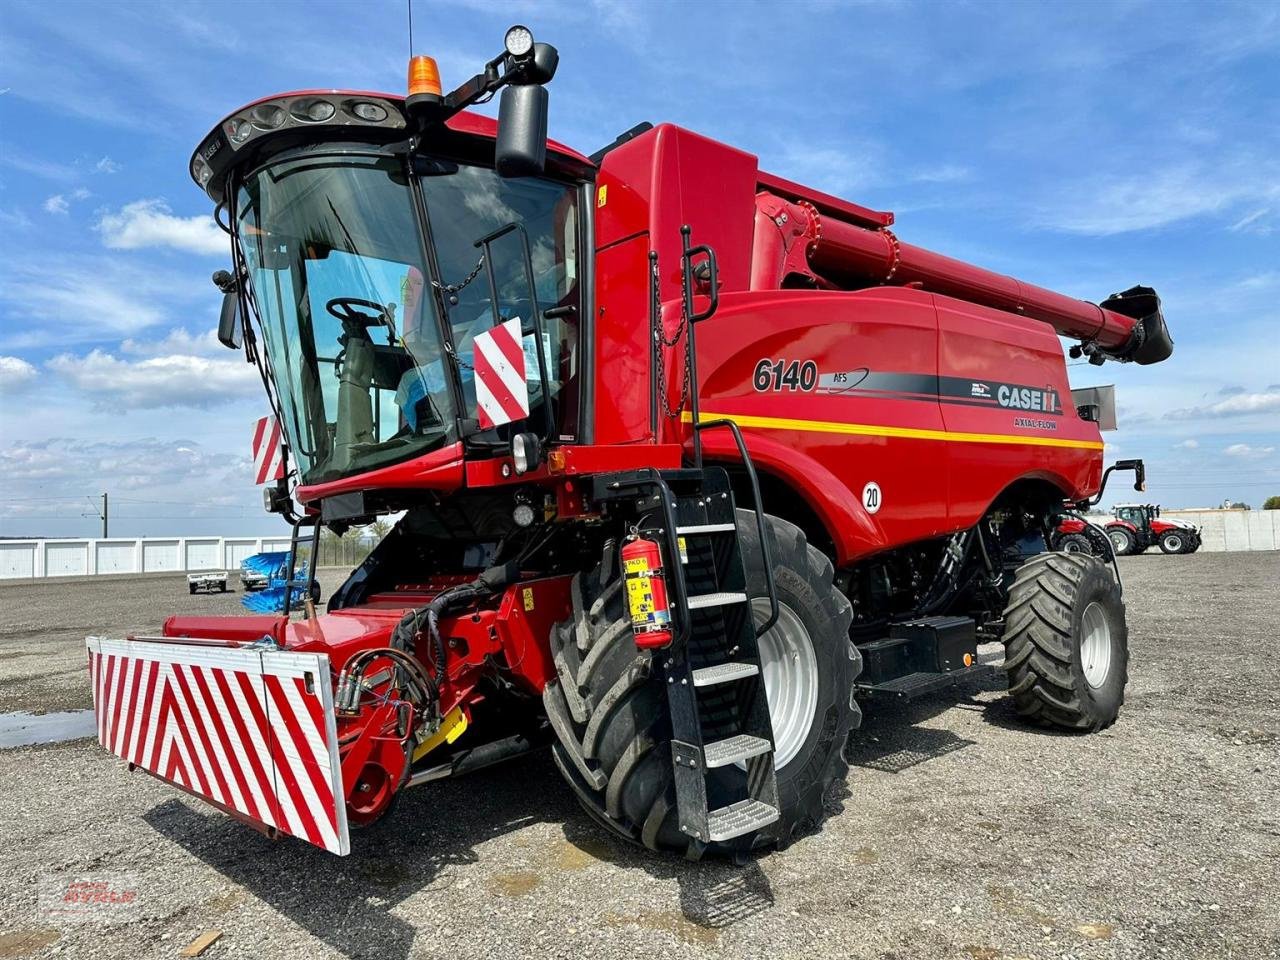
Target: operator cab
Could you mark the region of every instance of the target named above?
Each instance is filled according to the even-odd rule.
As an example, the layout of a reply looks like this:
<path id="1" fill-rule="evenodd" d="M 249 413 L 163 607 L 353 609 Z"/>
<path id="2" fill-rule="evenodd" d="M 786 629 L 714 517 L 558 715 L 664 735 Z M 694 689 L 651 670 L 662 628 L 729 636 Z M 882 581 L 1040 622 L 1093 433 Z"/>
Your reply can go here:
<path id="1" fill-rule="evenodd" d="M 593 170 L 588 160 L 554 145 L 546 162 L 544 83 L 555 70 L 554 49 L 537 43 L 515 56 L 508 50 L 450 96 L 442 97 L 430 58 L 413 58 L 410 97 L 334 91 L 288 94 L 253 103 L 227 118 L 207 137 L 191 160 L 191 174 L 218 205 L 218 219 L 232 236 L 234 274 L 219 281 L 229 299 L 219 338 L 236 347 L 244 337 L 249 358 L 259 363 L 303 489 L 331 483 L 435 453 L 460 442 L 476 458 L 509 451 L 515 431 L 532 431 L 542 445 L 578 439 L 582 358 L 579 324 L 586 311 L 584 199 Z M 496 336 L 481 342 L 482 360 L 501 377 L 496 418 L 490 382 L 477 394 L 477 337 L 503 325 L 519 334 L 495 354 Z M 460 109 L 503 88 L 502 126 Z"/>
<path id="2" fill-rule="evenodd" d="M 1158 509 L 1151 505 L 1135 504 L 1121 504 L 1114 507 L 1114 515 L 1119 519 L 1132 524 L 1138 528 L 1148 527 L 1153 516 L 1158 515 Z"/>

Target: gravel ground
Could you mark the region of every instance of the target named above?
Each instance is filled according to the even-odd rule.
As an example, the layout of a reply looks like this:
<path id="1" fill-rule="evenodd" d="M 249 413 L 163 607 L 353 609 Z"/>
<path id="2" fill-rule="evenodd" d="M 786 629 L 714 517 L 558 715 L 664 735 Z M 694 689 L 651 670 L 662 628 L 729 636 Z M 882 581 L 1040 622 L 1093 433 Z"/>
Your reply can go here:
<path id="1" fill-rule="evenodd" d="M 1057 735 L 1021 727 L 995 681 L 870 716 L 851 744 L 853 767 L 823 832 L 740 868 L 717 862 L 692 864 L 627 849 L 601 834 L 580 811 L 546 756 L 532 756 L 485 773 L 408 792 L 391 822 L 354 837 L 354 853 L 339 859 L 291 840 L 274 843 L 153 779 L 133 774 L 89 740 L 0 751 L 0 805 L 10 813 L 0 854 L 0 956 L 171 957 L 205 930 L 222 934 L 202 957 L 657 957 L 844 957 L 877 959 L 1280 958 L 1280 553 L 1125 558 L 1132 655 L 1128 700 L 1117 726 L 1093 737 Z M 82 635 L 156 629 L 166 612 L 239 610 L 236 595 L 189 598 L 178 579 L 0 585 L 0 711 L 87 708 Z M 136 892 L 135 919 L 101 913 L 74 923 L 41 910 L 41 897 L 87 875 Z"/>

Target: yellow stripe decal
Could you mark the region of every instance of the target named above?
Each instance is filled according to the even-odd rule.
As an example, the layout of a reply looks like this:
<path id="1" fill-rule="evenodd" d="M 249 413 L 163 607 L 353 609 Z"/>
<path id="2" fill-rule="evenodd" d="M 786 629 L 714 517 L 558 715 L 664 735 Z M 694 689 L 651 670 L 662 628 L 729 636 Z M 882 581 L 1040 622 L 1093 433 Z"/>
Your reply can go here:
<path id="1" fill-rule="evenodd" d="M 1105 449 L 1103 442 L 1025 435 L 969 433 L 879 425 L 753 416 L 720 412 L 700 411 L 700 420 L 731 419 L 741 427 L 770 430 L 782 430 L 878 437 L 886 437 L 968 443 L 1009 444 L 1097 450 Z M 682 421 L 692 423 L 692 415 L 687 411 L 682 414 Z"/>

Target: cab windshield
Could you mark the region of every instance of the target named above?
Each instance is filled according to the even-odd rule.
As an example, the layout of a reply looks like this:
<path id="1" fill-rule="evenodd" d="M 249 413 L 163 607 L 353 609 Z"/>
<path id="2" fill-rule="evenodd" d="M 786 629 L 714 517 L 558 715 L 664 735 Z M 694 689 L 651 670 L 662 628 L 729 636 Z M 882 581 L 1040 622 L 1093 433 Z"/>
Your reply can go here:
<path id="1" fill-rule="evenodd" d="M 303 484 L 327 482 L 422 455 L 458 439 L 459 421 L 477 417 L 471 341 L 496 322 L 521 319 L 531 423 L 540 428 L 550 407 L 557 431 L 573 430 L 576 411 L 576 310 L 556 311 L 557 319 L 544 321 L 542 343 L 550 387 L 542 394 L 533 311 L 577 303 L 577 194 L 571 186 L 540 180 L 503 181 L 489 169 L 451 164 L 421 181 L 430 227 L 415 212 L 415 188 L 402 156 L 349 147 L 342 151 L 311 151 L 274 162 L 246 177 L 237 194 L 236 219 L 270 371 L 291 453 Z M 487 264 L 476 242 L 514 223 L 516 227 L 490 244 Z M 423 244 L 424 230 L 435 242 Z"/>

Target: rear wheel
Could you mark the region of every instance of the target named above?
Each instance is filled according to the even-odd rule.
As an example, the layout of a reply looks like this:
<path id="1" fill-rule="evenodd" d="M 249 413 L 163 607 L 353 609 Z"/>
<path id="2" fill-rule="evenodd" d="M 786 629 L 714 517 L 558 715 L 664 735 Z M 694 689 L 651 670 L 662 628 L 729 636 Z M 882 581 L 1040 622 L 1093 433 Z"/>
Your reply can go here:
<path id="1" fill-rule="evenodd" d="M 1066 534 L 1059 538 L 1055 550 L 1065 553 L 1092 555 L 1092 548 L 1088 538 L 1081 534 Z"/>
<path id="2" fill-rule="evenodd" d="M 1162 552 L 1166 554 L 1178 554 L 1188 552 L 1188 542 L 1184 536 L 1178 531 L 1167 531 L 1161 535 L 1159 542 L 1159 546 Z"/>
<path id="3" fill-rule="evenodd" d="M 1111 542 L 1114 551 L 1117 556 L 1125 556 L 1134 553 L 1137 545 L 1136 540 L 1132 533 L 1123 527 L 1113 527 L 1108 529 L 1107 534 Z"/>
<path id="4" fill-rule="evenodd" d="M 666 694 L 654 654 L 636 649 L 625 613 L 615 551 L 608 549 L 595 572 L 574 579 L 574 617 L 555 628 L 553 644 L 560 682 L 547 685 L 543 700 L 559 741 L 553 746 L 556 763 L 593 819 L 616 834 L 654 849 L 699 854 L 699 847 L 678 826 L 670 751 L 671 736 Z M 775 738 L 782 838 L 787 839 L 821 824 L 825 791 L 848 772 L 842 749 L 861 716 L 850 694 L 862 662 L 848 635 L 852 607 L 833 585 L 833 568 L 825 556 L 807 543 L 800 529 L 774 517 L 767 518 L 780 609 L 778 622 L 760 641 L 761 660 Z M 738 526 L 756 623 L 768 617 L 766 591 L 754 514 L 738 510 Z M 745 770 L 724 766 L 708 778 L 709 803 L 713 807 L 745 797 Z M 767 843 L 757 832 L 707 847 L 719 853 L 745 852 Z"/>
<path id="5" fill-rule="evenodd" d="M 1031 559 L 1018 570 L 1006 607 L 1004 636 L 1009 692 L 1020 715 L 1043 724 L 1081 731 L 1097 731 L 1114 723 L 1123 702 L 1127 676 L 1128 652 L 1125 612 L 1118 585 L 1109 568 L 1096 558 L 1045 552 Z"/>

